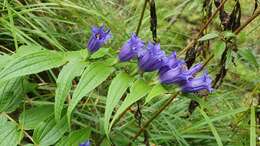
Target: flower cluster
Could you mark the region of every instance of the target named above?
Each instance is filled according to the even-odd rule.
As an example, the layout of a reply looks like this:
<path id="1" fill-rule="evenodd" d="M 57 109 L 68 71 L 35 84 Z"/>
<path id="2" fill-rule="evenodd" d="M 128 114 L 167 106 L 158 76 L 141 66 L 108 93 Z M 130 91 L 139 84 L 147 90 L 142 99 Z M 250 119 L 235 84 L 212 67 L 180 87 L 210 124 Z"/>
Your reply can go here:
<path id="1" fill-rule="evenodd" d="M 206 90 L 210 92 L 212 91 L 211 84 L 211 79 L 206 71 L 201 77 L 194 78 L 196 74 L 202 69 L 202 65 L 198 64 L 188 69 L 186 65 L 185 61 L 177 59 L 176 52 L 173 52 L 170 56 L 166 56 L 165 52 L 160 49 L 160 43 L 154 43 L 148 42 L 146 49 L 144 47 L 144 42 L 133 33 L 131 37 L 123 46 L 119 54 L 119 60 L 123 62 L 128 61 L 136 57 L 138 60 L 139 69 L 144 72 L 150 72 L 158 70 L 159 74 L 159 78 L 161 83 L 166 84 L 176 84 L 181 86 L 183 92 L 196 92 L 202 90 Z"/>
<path id="2" fill-rule="evenodd" d="M 122 62 L 130 61 L 132 59 L 137 58 L 138 62 L 139 69 L 143 72 L 147 72 L 158 71 L 159 75 L 159 79 L 162 84 L 176 84 L 181 86 L 183 92 L 196 92 L 202 90 L 206 90 L 210 93 L 212 91 L 211 84 L 211 80 L 210 76 L 206 72 L 200 77 L 195 77 L 196 73 L 197 73 L 202 69 L 202 65 L 198 64 L 188 69 L 186 65 L 185 61 L 177 59 L 176 52 L 173 52 L 170 56 L 166 56 L 165 52 L 160 49 L 160 43 L 154 43 L 148 42 L 147 47 L 145 44 L 136 34 L 132 33 L 131 38 L 127 41 L 125 43 L 122 47 L 119 54 L 119 60 Z M 88 50 L 92 53 L 97 51 L 102 45 L 106 43 L 106 42 L 111 36 L 110 30 L 105 31 L 104 26 L 98 27 L 92 27 L 92 35 L 88 43 Z"/>

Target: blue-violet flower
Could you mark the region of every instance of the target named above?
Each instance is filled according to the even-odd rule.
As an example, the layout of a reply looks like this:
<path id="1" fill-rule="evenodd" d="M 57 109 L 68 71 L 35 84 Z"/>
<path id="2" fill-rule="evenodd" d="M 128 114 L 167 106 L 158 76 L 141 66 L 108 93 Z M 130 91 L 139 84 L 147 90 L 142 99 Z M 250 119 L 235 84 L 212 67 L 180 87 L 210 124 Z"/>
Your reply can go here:
<path id="1" fill-rule="evenodd" d="M 175 51 L 168 57 L 167 58 L 165 62 L 161 67 L 159 71 L 161 73 L 163 73 L 171 69 L 176 67 L 178 64 L 183 63 L 185 62 L 181 60 L 177 60 L 176 52 Z"/>
<path id="2" fill-rule="evenodd" d="M 92 53 L 96 52 L 96 51 L 104 45 L 107 41 L 107 40 L 111 38 L 111 36 L 110 29 L 109 29 L 105 31 L 104 25 L 100 27 L 92 27 L 92 34 L 88 42 L 88 45 L 87 46 L 89 51 Z"/>
<path id="3" fill-rule="evenodd" d="M 140 52 L 144 45 L 144 42 L 133 33 L 130 39 L 125 43 L 121 49 L 120 53 L 119 54 L 119 60 L 123 62 L 128 61 L 135 57 L 137 57 L 138 53 Z"/>
<path id="4" fill-rule="evenodd" d="M 87 141 L 79 145 L 80 146 L 90 146 L 91 144 L 91 143 L 88 139 Z"/>
<path id="5" fill-rule="evenodd" d="M 179 60 L 176 58 L 176 54 L 174 51 L 173 54 L 167 58 L 167 62 L 163 65 L 162 66 L 159 71 L 159 76 L 161 83 L 168 84 L 174 83 L 177 84 L 181 85 L 186 83 L 189 79 L 192 79 L 197 72 L 201 70 L 202 65 L 200 64 L 195 65 L 195 66 L 188 70 L 186 64 L 183 60 Z"/>
<path id="6" fill-rule="evenodd" d="M 213 89 L 211 87 L 211 83 L 212 81 L 210 77 L 206 71 L 201 77 L 196 78 L 192 79 L 187 82 L 182 87 L 182 91 L 187 93 L 188 92 L 197 92 L 203 90 L 207 90 L 208 92 L 212 92 Z"/>
<path id="7" fill-rule="evenodd" d="M 143 52 L 141 52 L 139 58 L 138 56 L 139 66 L 140 70 L 145 72 L 149 72 L 154 71 L 161 68 L 161 67 L 166 60 L 165 52 L 160 49 L 160 44 L 154 44 L 150 42 L 149 42 L 147 46 L 147 50 L 146 50 Z"/>

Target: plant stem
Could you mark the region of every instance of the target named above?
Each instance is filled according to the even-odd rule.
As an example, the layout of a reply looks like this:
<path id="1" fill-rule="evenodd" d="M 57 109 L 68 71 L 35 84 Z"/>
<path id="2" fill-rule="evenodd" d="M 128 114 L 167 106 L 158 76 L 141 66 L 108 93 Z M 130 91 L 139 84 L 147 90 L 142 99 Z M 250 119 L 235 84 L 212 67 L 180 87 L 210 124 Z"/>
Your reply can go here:
<path id="1" fill-rule="evenodd" d="M 238 34 L 249 24 L 257 17 L 260 15 L 260 8 L 258 8 L 254 14 L 255 15 L 253 15 L 248 19 L 247 19 L 245 23 L 238 28 L 236 29 L 234 33 L 237 35 Z"/>
<path id="2" fill-rule="evenodd" d="M 204 66 L 208 66 L 207 65 L 214 56 L 213 54 L 209 57 L 208 57 L 206 61 L 204 61 L 202 68 L 199 70 L 201 71 L 206 67 Z"/>
<path id="3" fill-rule="evenodd" d="M 204 25 L 202 27 L 199 32 L 191 42 L 183 49 L 182 50 L 179 54 L 180 55 L 181 55 L 194 46 L 199 38 L 200 38 L 204 31 L 212 21 L 214 17 L 215 17 L 222 7 L 228 0 L 223 0 L 219 6 L 214 12 Z"/>
<path id="4" fill-rule="evenodd" d="M 138 26 L 136 32 L 137 37 L 138 36 L 142 22 L 144 15 L 144 14 L 148 0 L 145 0 L 145 2 L 143 6 L 142 13 L 141 11 L 141 16 L 139 20 Z"/>
<path id="5" fill-rule="evenodd" d="M 172 102 L 179 94 L 181 92 L 178 92 L 175 94 L 162 105 L 159 110 L 157 110 L 151 118 L 146 122 L 144 124 L 140 129 L 134 136 L 132 139 L 132 141 L 127 145 L 130 146 L 131 146 L 131 143 L 137 139 L 140 135 L 141 133 L 145 131 L 145 128 L 147 128 L 151 122 L 159 116 L 162 111 L 164 111 Z"/>
<path id="6" fill-rule="evenodd" d="M 131 107 L 132 105 L 128 108 L 123 112 L 121 112 L 123 113 L 119 115 L 119 116 L 111 126 L 110 130 L 111 129 L 113 128 L 116 123 L 117 125 L 118 120 L 119 122 L 120 120 L 127 112 Z"/>
<path id="7" fill-rule="evenodd" d="M 138 36 L 140 30 L 141 24 L 142 26 L 142 22 L 144 15 L 144 14 L 147 4 L 149 0 L 145 0 L 141 14 L 141 17 L 140 17 L 136 32 L 136 36 Z M 136 120 L 138 120 L 138 124 L 140 128 L 141 126 L 141 119 L 142 117 L 140 117 Z M 118 120 L 119 121 L 124 115 L 127 111 L 126 109 L 120 116 Z M 140 115 L 141 116 L 142 114 L 139 108 L 140 105 L 139 104 L 141 103 L 137 102 L 138 106 L 138 111 Z M 140 73 L 141 77 L 143 76 L 143 72 Z M 116 122 L 114 122 L 114 124 L 110 127 L 113 127 Z"/>

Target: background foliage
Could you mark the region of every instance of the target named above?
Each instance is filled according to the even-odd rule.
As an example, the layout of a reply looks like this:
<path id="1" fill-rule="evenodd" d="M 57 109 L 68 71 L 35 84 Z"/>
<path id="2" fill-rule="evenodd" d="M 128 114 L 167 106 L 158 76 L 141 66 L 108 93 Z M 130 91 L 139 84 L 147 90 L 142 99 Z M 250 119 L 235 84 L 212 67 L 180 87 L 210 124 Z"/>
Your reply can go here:
<path id="1" fill-rule="evenodd" d="M 77 145 L 89 139 L 95 145 L 127 145 L 130 141 L 135 145 L 143 145 L 144 135 L 139 136 L 133 143 L 132 138 L 139 129 L 134 114 L 137 109 L 135 102 L 144 100 L 141 108 L 143 121 L 147 121 L 178 88 L 172 87 L 166 89 L 158 84 L 156 73 L 144 74 L 144 81 L 137 73 L 136 64 L 132 62 L 124 63 L 117 63 L 117 56 L 119 49 L 129 37 L 131 32 L 135 32 L 140 16 L 144 1 L 139 0 L 0 0 L 0 7 L 0 146 L 32 146 L 46 146 L 50 145 L 65 146 Z M 259 145 L 260 105 L 260 87 L 259 66 L 260 40 L 259 29 L 260 19 L 256 18 L 236 36 L 237 52 L 230 52 L 234 59 L 227 62 L 228 72 L 221 87 L 208 96 L 203 96 L 196 94 L 180 94 L 170 106 L 151 122 L 147 129 L 150 144 L 167 146 L 178 145 L 211 146 L 215 145 L 236 146 Z M 162 49 L 168 53 L 175 51 L 180 52 L 198 31 L 204 21 L 206 14 L 203 10 L 203 0 L 165 0 L 163 1 L 156 1 L 158 26 L 157 31 Z M 225 47 L 224 37 L 233 37 L 233 33 L 222 31 L 220 19 L 216 16 L 205 32 L 204 36 L 199 39 L 200 43 L 206 40 L 209 44 L 207 52 L 215 55 L 207 65 L 210 74 L 214 77 L 218 72 L 221 55 Z M 86 43 L 90 35 L 91 26 L 104 24 L 111 29 L 113 36 L 112 40 L 104 47 L 90 57 L 86 49 Z M 150 14 L 147 6 L 139 36 L 144 40 L 152 40 L 150 29 Z M 241 0 L 242 24 L 252 15 L 255 5 L 253 0 Z M 231 11 L 235 4 L 235 0 L 229 0 L 225 5 L 227 12 Z M 196 100 L 200 105 L 191 113 L 190 100 Z M 195 62 L 205 62 L 207 58 L 200 54 Z M 185 53 L 179 57 L 184 58 Z M 213 4 L 213 10 L 217 9 Z"/>

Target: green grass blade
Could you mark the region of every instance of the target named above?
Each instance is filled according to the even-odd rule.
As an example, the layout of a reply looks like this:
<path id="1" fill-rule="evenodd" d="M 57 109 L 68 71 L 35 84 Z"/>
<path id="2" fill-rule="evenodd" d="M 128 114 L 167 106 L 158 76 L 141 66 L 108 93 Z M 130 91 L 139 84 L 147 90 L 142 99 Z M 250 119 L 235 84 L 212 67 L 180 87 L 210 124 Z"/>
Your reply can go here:
<path id="1" fill-rule="evenodd" d="M 250 146 L 256 146 L 256 122 L 255 111 L 255 107 L 253 106 L 251 106 L 251 109 L 250 120 L 251 118 L 250 123 Z"/>
<path id="2" fill-rule="evenodd" d="M 199 109 L 200 113 L 201 113 L 208 124 L 217 142 L 218 146 L 223 146 L 222 141 L 215 127 L 208 116 L 207 115 L 201 108 Z"/>

